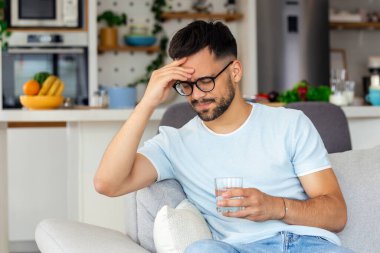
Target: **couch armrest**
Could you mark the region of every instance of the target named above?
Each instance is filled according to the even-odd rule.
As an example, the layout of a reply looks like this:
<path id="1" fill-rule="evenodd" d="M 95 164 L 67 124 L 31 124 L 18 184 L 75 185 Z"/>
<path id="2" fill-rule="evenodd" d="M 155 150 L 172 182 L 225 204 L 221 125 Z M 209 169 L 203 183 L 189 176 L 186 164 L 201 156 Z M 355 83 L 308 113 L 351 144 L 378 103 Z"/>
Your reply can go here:
<path id="1" fill-rule="evenodd" d="M 42 253 L 90 253 L 88 252 L 95 253 L 150 253 L 137 244 L 127 236 L 119 232 L 112 230 L 96 226 L 78 222 L 53 219 L 47 219 L 39 223 L 36 229 L 35 236 L 36 241 L 39 248 Z"/>

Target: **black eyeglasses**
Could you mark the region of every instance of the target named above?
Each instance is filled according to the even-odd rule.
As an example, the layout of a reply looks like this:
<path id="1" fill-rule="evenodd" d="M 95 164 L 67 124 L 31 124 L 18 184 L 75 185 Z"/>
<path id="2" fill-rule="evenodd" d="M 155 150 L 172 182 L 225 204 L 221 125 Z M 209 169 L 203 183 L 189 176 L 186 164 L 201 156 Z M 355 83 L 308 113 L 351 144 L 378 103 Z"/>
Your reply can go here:
<path id="1" fill-rule="evenodd" d="M 234 61 L 230 61 L 217 75 L 213 77 L 209 77 L 209 76 L 198 78 L 195 82 L 185 81 L 176 80 L 173 86 L 173 87 L 180 95 L 184 96 L 188 96 L 192 94 L 194 84 L 200 90 L 204 92 L 209 92 L 213 90 L 215 86 L 215 79 L 227 69 L 233 62 Z"/>

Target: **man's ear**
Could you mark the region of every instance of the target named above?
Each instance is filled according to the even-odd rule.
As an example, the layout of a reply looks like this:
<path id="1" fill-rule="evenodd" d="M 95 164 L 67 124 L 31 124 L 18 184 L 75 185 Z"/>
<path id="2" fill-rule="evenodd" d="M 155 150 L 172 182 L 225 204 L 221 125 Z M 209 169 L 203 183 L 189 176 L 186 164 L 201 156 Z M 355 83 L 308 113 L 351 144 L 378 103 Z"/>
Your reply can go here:
<path id="1" fill-rule="evenodd" d="M 231 74 L 231 80 L 235 83 L 239 83 L 241 81 L 242 77 L 243 70 L 241 62 L 239 60 L 235 60 L 232 64 L 232 71 L 230 72 Z"/>

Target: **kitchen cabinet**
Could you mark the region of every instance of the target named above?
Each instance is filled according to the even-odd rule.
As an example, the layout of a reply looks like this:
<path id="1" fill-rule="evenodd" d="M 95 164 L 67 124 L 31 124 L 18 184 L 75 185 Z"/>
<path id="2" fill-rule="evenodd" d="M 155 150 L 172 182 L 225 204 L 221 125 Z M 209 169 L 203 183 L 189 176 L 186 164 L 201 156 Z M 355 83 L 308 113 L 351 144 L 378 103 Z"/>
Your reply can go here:
<path id="1" fill-rule="evenodd" d="M 7 129 L 7 160 L 8 174 L 7 172 L 8 190 L 9 238 L 11 251 L 23 244 L 29 244 L 34 241 L 34 230 L 39 221 L 48 217 L 53 218 L 69 218 L 68 212 L 67 193 L 68 189 L 67 174 L 67 157 L 66 127 L 21 127 L 13 124 L 14 127 Z"/>
<path id="2" fill-rule="evenodd" d="M 133 110 L 98 110 L 39 110 L 35 111 L 19 110 L 1 111 L 0 116 L 0 202 L 1 209 L 0 216 L 0 225 L 0 253 L 9 252 L 8 245 L 11 252 L 25 252 L 14 249 L 22 247 L 29 252 L 36 252 L 34 241 L 34 232 L 36 224 L 45 218 L 60 218 L 81 221 L 125 232 L 125 197 L 111 198 L 98 194 L 95 190 L 93 184 L 93 178 L 103 153 L 109 142 L 120 127 Z M 156 134 L 159 120 L 162 116 L 164 109 L 157 109 L 148 125 L 143 138 L 144 141 Z M 46 121 L 58 127 L 20 127 L 20 125 L 47 125 Z M 64 120 L 66 127 L 61 127 Z"/>

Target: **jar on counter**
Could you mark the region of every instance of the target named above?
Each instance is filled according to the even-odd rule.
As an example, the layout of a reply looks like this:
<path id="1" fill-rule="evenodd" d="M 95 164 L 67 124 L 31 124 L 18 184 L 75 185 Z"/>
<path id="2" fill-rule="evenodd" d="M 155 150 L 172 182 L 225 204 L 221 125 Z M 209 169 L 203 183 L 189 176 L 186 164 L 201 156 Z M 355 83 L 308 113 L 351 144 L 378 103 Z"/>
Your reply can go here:
<path id="1" fill-rule="evenodd" d="M 346 70 L 344 69 L 335 69 L 331 71 L 331 89 L 332 93 L 329 98 L 329 102 L 336 105 L 341 106 L 343 106 L 352 105 L 354 101 L 355 82 L 350 80 L 346 80 Z"/>
<path id="2" fill-rule="evenodd" d="M 102 89 L 101 89 L 94 92 L 94 106 L 102 108 L 107 108 L 108 106 L 108 94 L 106 90 Z"/>

